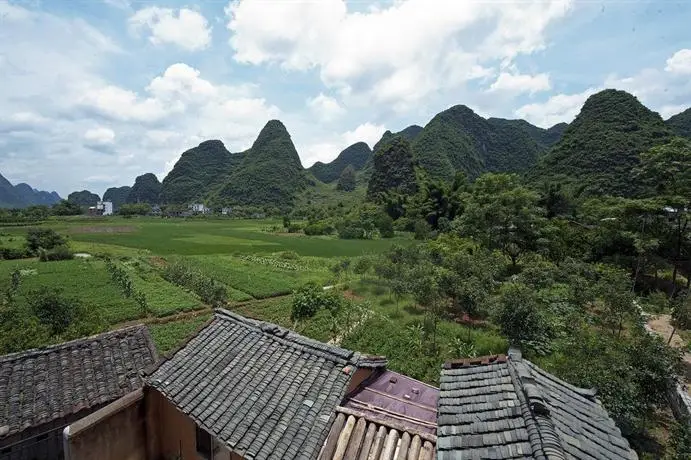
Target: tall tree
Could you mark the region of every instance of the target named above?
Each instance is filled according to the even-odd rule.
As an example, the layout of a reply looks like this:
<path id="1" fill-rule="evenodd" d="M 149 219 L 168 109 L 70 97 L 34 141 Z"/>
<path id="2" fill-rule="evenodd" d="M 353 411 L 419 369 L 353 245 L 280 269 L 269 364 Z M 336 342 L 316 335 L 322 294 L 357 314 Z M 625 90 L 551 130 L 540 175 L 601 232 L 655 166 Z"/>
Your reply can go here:
<path id="1" fill-rule="evenodd" d="M 669 227 L 673 248 L 672 296 L 676 288 L 676 282 L 683 251 L 689 241 L 689 223 L 691 219 L 691 141 L 680 137 L 676 137 L 666 144 L 655 147 L 641 155 L 638 176 L 657 192 L 659 205 L 669 216 Z"/>

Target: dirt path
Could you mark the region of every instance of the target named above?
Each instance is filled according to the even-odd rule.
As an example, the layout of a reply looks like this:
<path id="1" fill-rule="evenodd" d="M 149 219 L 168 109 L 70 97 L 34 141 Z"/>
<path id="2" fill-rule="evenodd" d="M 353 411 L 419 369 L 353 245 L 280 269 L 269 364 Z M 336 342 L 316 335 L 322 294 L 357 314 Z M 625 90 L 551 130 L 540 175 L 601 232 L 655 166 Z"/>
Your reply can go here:
<path id="1" fill-rule="evenodd" d="M 659 335 L 667 342 L 674 328 L 671 324 L 671 316 L 667 314 L 662 314 L 649 317 L 646 325 L 649 330 Z M 686 351 L 686 343 L 679 334 L 675 332 L 670 343 L 671 347 L 683 350 L 683 362 L 687 384 L 691 383 L 691 353 Z"/>

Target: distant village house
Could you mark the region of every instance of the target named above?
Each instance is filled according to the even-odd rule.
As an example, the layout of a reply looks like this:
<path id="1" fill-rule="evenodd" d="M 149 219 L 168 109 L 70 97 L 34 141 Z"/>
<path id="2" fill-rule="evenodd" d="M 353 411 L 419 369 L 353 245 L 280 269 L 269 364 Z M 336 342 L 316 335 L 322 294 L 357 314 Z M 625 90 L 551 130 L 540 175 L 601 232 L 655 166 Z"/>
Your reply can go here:
<path id="1" fill-rule="evenodd" d="M 109 201 L 98 201 L 96 206 L 89 207 L 89 214 L 99 216 L 108 216 L 113 215 L 113 203 Z"/>

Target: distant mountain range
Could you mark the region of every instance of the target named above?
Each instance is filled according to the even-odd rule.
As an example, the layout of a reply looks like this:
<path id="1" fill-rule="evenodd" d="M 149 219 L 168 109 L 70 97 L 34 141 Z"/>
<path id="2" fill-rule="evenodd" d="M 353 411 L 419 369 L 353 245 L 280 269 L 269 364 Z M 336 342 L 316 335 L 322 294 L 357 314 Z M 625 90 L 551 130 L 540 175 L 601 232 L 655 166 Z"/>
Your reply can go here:
<path id="1" fill-rule="evenodd" d="M 132 187 L 109 188 L 103 198 L 113 201 L 116 207 L 126 203 L 173 204 L 182 205 L 200 201 L 210 205 L 266 205 L 282 208 L 289 207 L 301 193 L 320 181 L 336 189 L 335 183 L 349 165 L 355 171 L 358 184 L 367 184 L 372 176 L 375 154 L 398 138 L 409 144 L 413 164 L 432 178 L 449 181 L 460 171 L 473 178 L 485 172 L 514 172 L 522 174 L 535 185 L 558 182 L 584 194 L 636 195 L 641 191 L 631 180 L 632 169 L 637 165 L 639 154 L 678 135 L 691 138 L 691 108 L 664 121 L 657 113 L 648 109 L 629 93 L 616 90 L 605 90 L 590 97 L 575 120 L 569 125 L 563 122 L 545 130 L 526 121 L 482 117 L 465 105 L 456 105 L 435 115 L 425 126 L 412 125 L 398 132 L 386 131 L 373 148 L 361 141 L 346 148 L 330 163 L 317 162 L 308 169 L 303 168 L 288 130 L 279 120 L 271 120 L 262 129 L 252 147 L 243 152 L 231 153 L 220 140 L 208 140 L 184 152 L 162 183 L 151 173 L 139 176 Z M 40 192 L 25 184 L 14 186 L 0 175 L 0 206 L 27 206 L 31 204 L 53 204 L 61 199 L 56 193 Z M 99 196 L 88 191 L 71 193 L 69 200 L 83 205 L 92 204 Z M 385 158 L 380 158 L 379 165 L 393 164 Z M 385 150 L 400 152 L 403 147 Z"/>
<path id="2" fill-rule="evenodd" d="M 6 178 L 0 175 L 0 207 L 11 208 L 21 208 L 34 205 L 45 205 L 49 206 L 60 201 L 61 198 L 55 191 L 51 192 L 41 191 L 37 190 L 25 183 L 20 183 L 16 185 L 12 185 Z"/>

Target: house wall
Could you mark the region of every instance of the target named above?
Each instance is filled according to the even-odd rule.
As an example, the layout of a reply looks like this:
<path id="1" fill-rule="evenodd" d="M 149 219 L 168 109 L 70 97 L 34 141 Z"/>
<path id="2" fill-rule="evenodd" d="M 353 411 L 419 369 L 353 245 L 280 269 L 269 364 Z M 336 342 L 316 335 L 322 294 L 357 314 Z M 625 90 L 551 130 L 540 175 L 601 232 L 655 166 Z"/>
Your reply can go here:
<path id="1" fill-rule="evenodd" d="M 349 383 L 346 393 L 347 395 L 353 391 L 365 380 L 374 372 L 374 369 L 368 368 L 359 368 L 355 373 Z"/>
<path id="2" fill-rule="evenodd" d="M 197 460 L 199 458 L 196 451 L 196 432 L 195 422 L 185 414 L 180 411 L 155 389 L 147 388 L 147 424 L 149 428 L 149 460 L 168 459 Z M 225 449 L 222 450 L 214 455 L 214 460 L 244 460 L 244 458 Z"/>
<path id="3" fill-rule="evenodd" d="M 107 460 L 146 460 L 146 433 L 144 400 L 142 391 L 138 390 L 121 398 L 88 416 L 74 423 L 66 428 L 63 435 L 64 448 L 66 460 L 88 460 L 92 459 Z"/>

